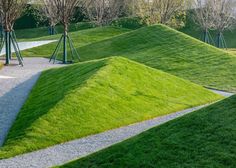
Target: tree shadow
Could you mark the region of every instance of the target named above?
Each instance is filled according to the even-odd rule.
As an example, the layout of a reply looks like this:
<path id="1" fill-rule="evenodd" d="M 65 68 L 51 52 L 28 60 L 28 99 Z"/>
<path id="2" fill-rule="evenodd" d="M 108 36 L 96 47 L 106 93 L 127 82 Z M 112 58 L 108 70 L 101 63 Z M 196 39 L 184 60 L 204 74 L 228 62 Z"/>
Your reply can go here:
<path id="1" fill-rule="evenodd" d="M 27 131 L 30 131 L 32 125 L 39 119 L 45 115 L 53 108 L 62 100 L 63 100 L 66 95 L 71 92 L 75 89 L 80 87 L 92 76 L 101 68 L 104 67 L 106 60 L 97 62 L 96 61 L 78 65 L 72 65 L 67 67 L 63 67 L 59 69 L 51 69 L 42 74 L 36 84 L 32 90 L 25 103 L 21 109 L 18 117 L 11 120 L 11 123 L 15 122 L 11 128 L 5 142 L 3 147 L 9 144 L 14 144 L 14 142 L 19 140 L 25 137 Z M 11 95 L 11 93 L 8 94 Z"/>

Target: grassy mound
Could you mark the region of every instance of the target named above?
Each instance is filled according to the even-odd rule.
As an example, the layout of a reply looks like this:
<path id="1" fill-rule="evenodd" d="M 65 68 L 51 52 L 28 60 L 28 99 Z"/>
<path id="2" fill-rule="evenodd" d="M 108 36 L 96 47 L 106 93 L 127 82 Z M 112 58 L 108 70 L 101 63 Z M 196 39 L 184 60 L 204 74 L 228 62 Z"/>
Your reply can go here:
<path id="1" fill-rule="evenodd" d="M 22 41 L 22 40 L 26 41 L 31 40 L 35 38 L 40 38 L 44 36 L 49 36 L 48 27 L 44 26 L 46 27 L 42 27 L 27 29 L 21 29 L 15 30 L 17 38 Z M 69 27 L 70 32 L 72 32 L 82 30 L 93 28 L 95 25 L 93 23 L 87 22 L 79 22 L 81 23 L 71 24 Z M 56 33 L 63 33 L 63 27 L 62 25 L 58 25 L 55 27 Z"/>
<path id="2" fill-rule="evenodd" d="M 32 151 L 67 141 L 102 132 L 111 129 L 175 112 L 184 109 L 212 102 L 221 99 L 221 96 L 215 94 L 207 90 L 202 87 L 171 75 L 122 58 L 116 57 L 117 58 L 99 60 L 77 64 L 67 67 L 45 71 L 42 75 L 28 98 L 11 130 L 3 147 L 0 151 L 0 158 L 4 158 L 23 153 Z"/>
<path id="3" fill-rule="evenodd" d="M 187 26 L 187 27 L 180 30 L 180 31 L 189 35 L 200 40 L 204 39 L 203 38 L 203 34 L 202 30 L 200 30 L 198 25 L 193 24 L 189 26 Z M 230 48 L 236 48 L 236 29 L 232 29 L 230 30 L 226 30 L 224 33 L 224 37 L 227 44 L 227 47 Z M 216 37 L 217 39 L 217 32 L 215 31 L 210 31 L 210 35 L 211 33 L 212 38 L 211 42 L 215 43 L 217 41 Z"/>
<path id="4" fill-rule="evenodd" d="M 75 46 L 80 46 L 80 47 L 85 45 L 92 44 L 90 43 L 101 41 L 126 32 L 130 31 L 129 29 L 113 27 L 103 27 L 105 28 L 98 27 L 100 28 L 95 28 L 84 30 L 77 31 L 69 33 L 72 40 L 73 41 Z M 56 47 L 58 42 L 54 42 L 49 44 L 38 47 L 37 47 L 23 51 L 22 54 L 23 56 L 28 57 L 26 56 L 33 57 L 50 57 L 55 49 Z M 37 38 L 27 39 L 27 41 L 31 41 L 50 40 L 59 40 L 61 36 L 61 34 L 56 34 L 58 35 L 49 36 L 45 36 Z M 70 56 L 70 51 L 69 54 Z"/>
<path id="5" fill-rule="evenodd" d="M 145 27 L 132 32 L 123 34 L 110 39 L 87 45 L 78 49 L 80 52 L 83 61 L 94 59 L 107 57 L 111 56 L 120 55 L 144 64 L 154 68 L 160 69 L 164 71 L 199 84 L 205 86 L 222 90 L 236 91 L 236 60 L 235 55 L 228 53 L 199 41 L 189 36 L 162 25 L 157 25 L 149 27 Z"/>
<path id="6" fill-rule="evenodd" d="M 235 168 L 236 162 L 236 117 L 235 113 L 236 109 L 236 96 L 222 101 L 196 112 L 190 114 L 178 119 L 169 122 L 163 125 L 147 131 L 135 137 L 121 143 L 77 161 L 75 161 L 60 167 L 65 168 L 90 167 L 96 168 L 94 167 L 130 167 L 134 168 L 143 167 L 174 168 L 205 167 Z"/>

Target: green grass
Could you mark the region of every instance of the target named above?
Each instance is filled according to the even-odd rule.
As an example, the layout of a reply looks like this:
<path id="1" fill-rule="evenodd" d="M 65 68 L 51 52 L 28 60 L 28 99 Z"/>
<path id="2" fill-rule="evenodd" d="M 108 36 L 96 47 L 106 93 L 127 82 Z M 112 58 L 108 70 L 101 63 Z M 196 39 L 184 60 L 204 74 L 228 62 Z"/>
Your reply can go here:
<path id="1" fill-rule="evenodd" d="M 48 27 L 38 27 L 40 28 L 26 29 L 20 29 L 15 31 L 16 33 L 17 39 L 21 41 L 31 41 L 35 39 L 40 38 L 47 36 L 47 38 L 50 38 L 48 31 Z M 72 32 L 82 30 L 93 28 L 95 26 L 91 23 L 87 22 L 83 22 L 81 23 L 71 24 L 69 29 L 71 33 Z M 58 25 L 57 27 L 56 25 L 56 33 L 61 34 L 59 33 L 63 33 L 63 27 L 62 25 Z"/>
<path id="2" fill-rule="evenodd" d="M 201 42 L 189 36 L 162 25 L 156 25 L 154 26 L 146 27 L 133 31 L 125 33 L 102 40 L 92 40 L 86 36 L 86 43 L 83 42 L 83 37 L 80 32 L 73 38 L 76 43 L 77 49 L 79 51 L 82 61 L 104 58 L 119 55 L 144 64 L 151 67 L 162 70 L 177 76 L 191 81 L 200 85 L 221 90 L 236 92 L 236 61 L 235 54 L 229 53 Z M 51 45 L 47 45 L 37 48 L 30 49 L 22 53 L 27 56 L 50 56 L 50 54 L 53 50 L 55 46 Z M 89 33 L 93 31 L 101 30 L 100 37 L 106 36 L 107 32 L 104 31 L 111 28 L 100 28 L 96 29 L 91 29 L 86 31 L 93 37 L 97 33 Z"/>
<path id="3" fill-rule="evenodd" d="M 50 146 L 104 131 L 171 113 L 196 106 L 216 101 L 222 98 L 222 97 L 186 80 L 181 79 L 163 72 L 123 58 L 116 57 L 109 59 L 105 59 L 76 64 L 58 69 L 53 69 L 43 72 L 40 78 L 20 112 L 11 130 L 3 147 L 0 151 L 0 159 L 5 158 L 40 149 Z"/>
<path id="4" fill-rule="evenodd" d="M 210 168 L 216 167 L 221 168 L 235 168 L 236 162 L 236 117 L 235 113 L 236 109 L 236 96 L 224 100 L 208 107 L 162 125 L 147 131 L 135 137 L 101 151 L 79 160 L 74 161 L 63 166 L 60 168 L 79 168 L 81 167 L 86 168 L 90 167 L 97 168 L 116 168 L 125 167 L 140 168 L 147 167 L 170 168 L 195 168 L 199 167 Z"/>
<path id="5" fill-rule="evenodd" d="M 162 25 L 154 25 L 156 26 L 146 27 L 105 40 L 78 48 L 82 61 L 84 61 L 101 58 L 118 55 L 121 55 L 132 60 L 139 62 L 151 67 L 156 68 L 204 86 L 221 90 L 232 91 L 236 91 L 236 60 L 235 55 L 226 52 L 201 42 L 189 36 Z"/>
<path id="6" fill-rule="evenodd" d="M 125 33 L 129 31 L 129 29 L 120 28 L 112 27 L 103 27 L 105 28 L 98 27 L 100 28 L 96 28 L 84 30 L 73 32 L 70 33 L 70 37 L 71 37 L 73 41 L 75 46 L 81 46 L 79 47 L 86 45 L 103 40 Z M 57 42 L 55 42 L 50 44 L 26 50 L 22 52 L 22 55 L 27 57 L 50 57 L 55 49 L 57 44 Z M 38 38 L 31 39 L 32 41 L 47 40 L 59 40 L 61 36 L 61 34 L 56 34 L 58 35 L 49 36 L 45 36 Z"/>
<path id="7" fill-rule="evenodd" d="M 224 32 L 224 37 L 227 44 L 227 47 L 230 48 L 236 48 L 236 29 L 231 29 L 233 30 L 228 30 Z M 195 27 L 191 26 L 189 26 L 180 30 L 180 31 L 189 35 L 195 38 L 202 40 L 203 35 L 202 31 L 196 28 L 197 26 L 198 28 L 197 24 Z M 211 31 L 212 41 L 213 39 L 214 43 L 216 42 L 217 32 L 213 31 Z"/>

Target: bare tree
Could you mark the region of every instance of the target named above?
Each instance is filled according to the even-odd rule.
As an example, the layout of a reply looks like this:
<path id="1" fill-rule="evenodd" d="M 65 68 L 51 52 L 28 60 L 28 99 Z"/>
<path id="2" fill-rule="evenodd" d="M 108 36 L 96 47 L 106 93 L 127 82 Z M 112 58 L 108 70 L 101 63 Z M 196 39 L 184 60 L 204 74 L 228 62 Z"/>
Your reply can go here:
<path id="1" fill-rule="evenodd" d="M 10 62 L 11 56 L 11 44 L 12 44 L 16 53 L 18 60 L 21 65 L 23 65 L 23 63 L 19 48 L 17 43 L 16 40 L 13 28 L 15 22 L 21 15 L 27 4 L 28 0 L 0 0 L 0 13 L 2 17 L 2 23 L 5 34 L 5 38 L 6 54 L 6 64 L 7 66 Z"/>
<path id="2" fill-rule="evenodd" d="M 55 27 L 60 21 L 58 17 L 58 10 L 55 4 L 55 3 L 50 0 L 41 0 L 37 3 L 39 4 L 34 4 L 37 11 L 35 15 L 37 15 L 38 20 L 43 21 L 43 22 L 48 21 L 49 25 L 49 33 L 50 35 L 54 35 L 55 33 Z"/>
<path id="3" fill-rule="evenodd" d="M 71 52 L 72 61 L 73 60 L 75 55 L 76 56 L 79 58 L 78 54 L 74 46 L 73 45 L 72 41 L 68 34 L 69 26 L 72 19 L 73 19 L 74 13 L 77 7 L 82 6 L 83 6 L 84 0 L 47 0 L 52 4 L 46 7 L 50 7 L 50 11 L 54 11 L 49 13 L 50 14 L 54 17 L 55 13 L 56 15 L 56 16 L 59 20 L 61 24 L 62 24 L 64 28 L 64 32 L 53 54 L 50 60 L 54 60 L 54 62 L 55 62 L 59 49 L 60 51 L 61 45 L 62 43 L 63 45 L 63 62 L 64 64 L 68 63 L 67 52 L 67 41 L 68 41 Z"/>
<path id="4" fill-rule="evenodd" d="M 203 33 L 203 41 L 207 43 L 211 43 L 211 37 L 209 31 L 209 30 L 214 28 L 214 5 L 213 1 L 215 0 L 195 0 L 193 4 L 193 7 L 195 11 L 194 20 L 200 27 L 202 29 Z"/>
<path id="5" fill-rule="evenodd" d="M 118 17 L 122 9 L 124 2 L 124 0 L 86 0 L 85 3 L 86 12 L 89 17 L 89 18 L 91 21 L 95 21 L 99 26 L 104 25 L 109 23 Z"/>
<path id="6" fill-rule="evenodd" d="M 226 29 L 230 29 L 232 27 L 234 19 L 233 20 L 234 15 L 234 11 L 233 7 L 234 1 L 232 0 L 213 0 L 213 5 L 214 26 L 215 30 L 217 30 L 217 37 L 216 44 L 218 48 L 227 48 L 226 43 L 224 39 L 223 33 Z"/>
<path id="7" fill-rule="evenodd" d="M 158 23 L 167 24 L 167 26 L 176 15 L 178 13 L 183 11 L 185 7 L 185 0 L 137 0 L 135 3 L 135 7 L 132 9 L 134 9 L 136 14 L 144 20 L 148 24 L 154 24 Z"/>

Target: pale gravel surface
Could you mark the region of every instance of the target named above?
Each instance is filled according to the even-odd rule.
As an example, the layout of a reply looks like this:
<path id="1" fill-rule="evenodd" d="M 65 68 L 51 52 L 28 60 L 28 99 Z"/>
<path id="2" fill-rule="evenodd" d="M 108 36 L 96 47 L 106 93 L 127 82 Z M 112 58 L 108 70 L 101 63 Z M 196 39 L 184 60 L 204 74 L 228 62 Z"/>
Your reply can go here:
<path id="1" fill-rule="evenodd" d="M 62 66 L 63 65 L 49 63 L 48 59 L 42 58 L 25 58 L 24 61 L 25 66 L 23 67 L 16 65 L 5 66 L 4 68 L 0 70 L 0 146 L 1 146 L 8 132 L 9 128 L 10 128 L 27 97 L 32 88 L 37 80 L 39 76 L 41 71 L 54 67 Z M 12 64 L 17 63 L 17 61 L 13 60 Z"/>
<path id="2" fill-rule="evenodd" d="M 63 144 L 57 145 L 31 153 L 25 154 L 8 159 L 0 160 L 0 167 L 3 168 L 46 168 L 64 164 L 72 160 L 80 158 L 98 151 L 125 140 L 141 133 L 149 129 L 167 122 L 202 108 L 206 106 L 201 106 L 189 109 L 175 113 L 160 117 L 150 120 L 131 125 L 108 131 L 76 140 L 68 142 Z"/>
<path id="3" fill-rule="evenodd" d="M 213 89 L 208 89 L 217 94 L 219 94 L 225 97 L 229 97 L 234 95 L 234 93 L 227 92 Z"/>
<path id="4" fill-rule="evenodd" d="M 45 41 L 40 41 L 24 42 L 19 42 L 18 44 L 21 51 L 35 47 L 41 46 L 44 45 L 57 41 L 58 40 L 47 40 Z M 1 52 L 0 51 L 0 56 L 4 55 L 5 53 L 5 48 L 4 46 Z M 14 51 L 13 45 L 12 47 L 12 51 Z"/>

